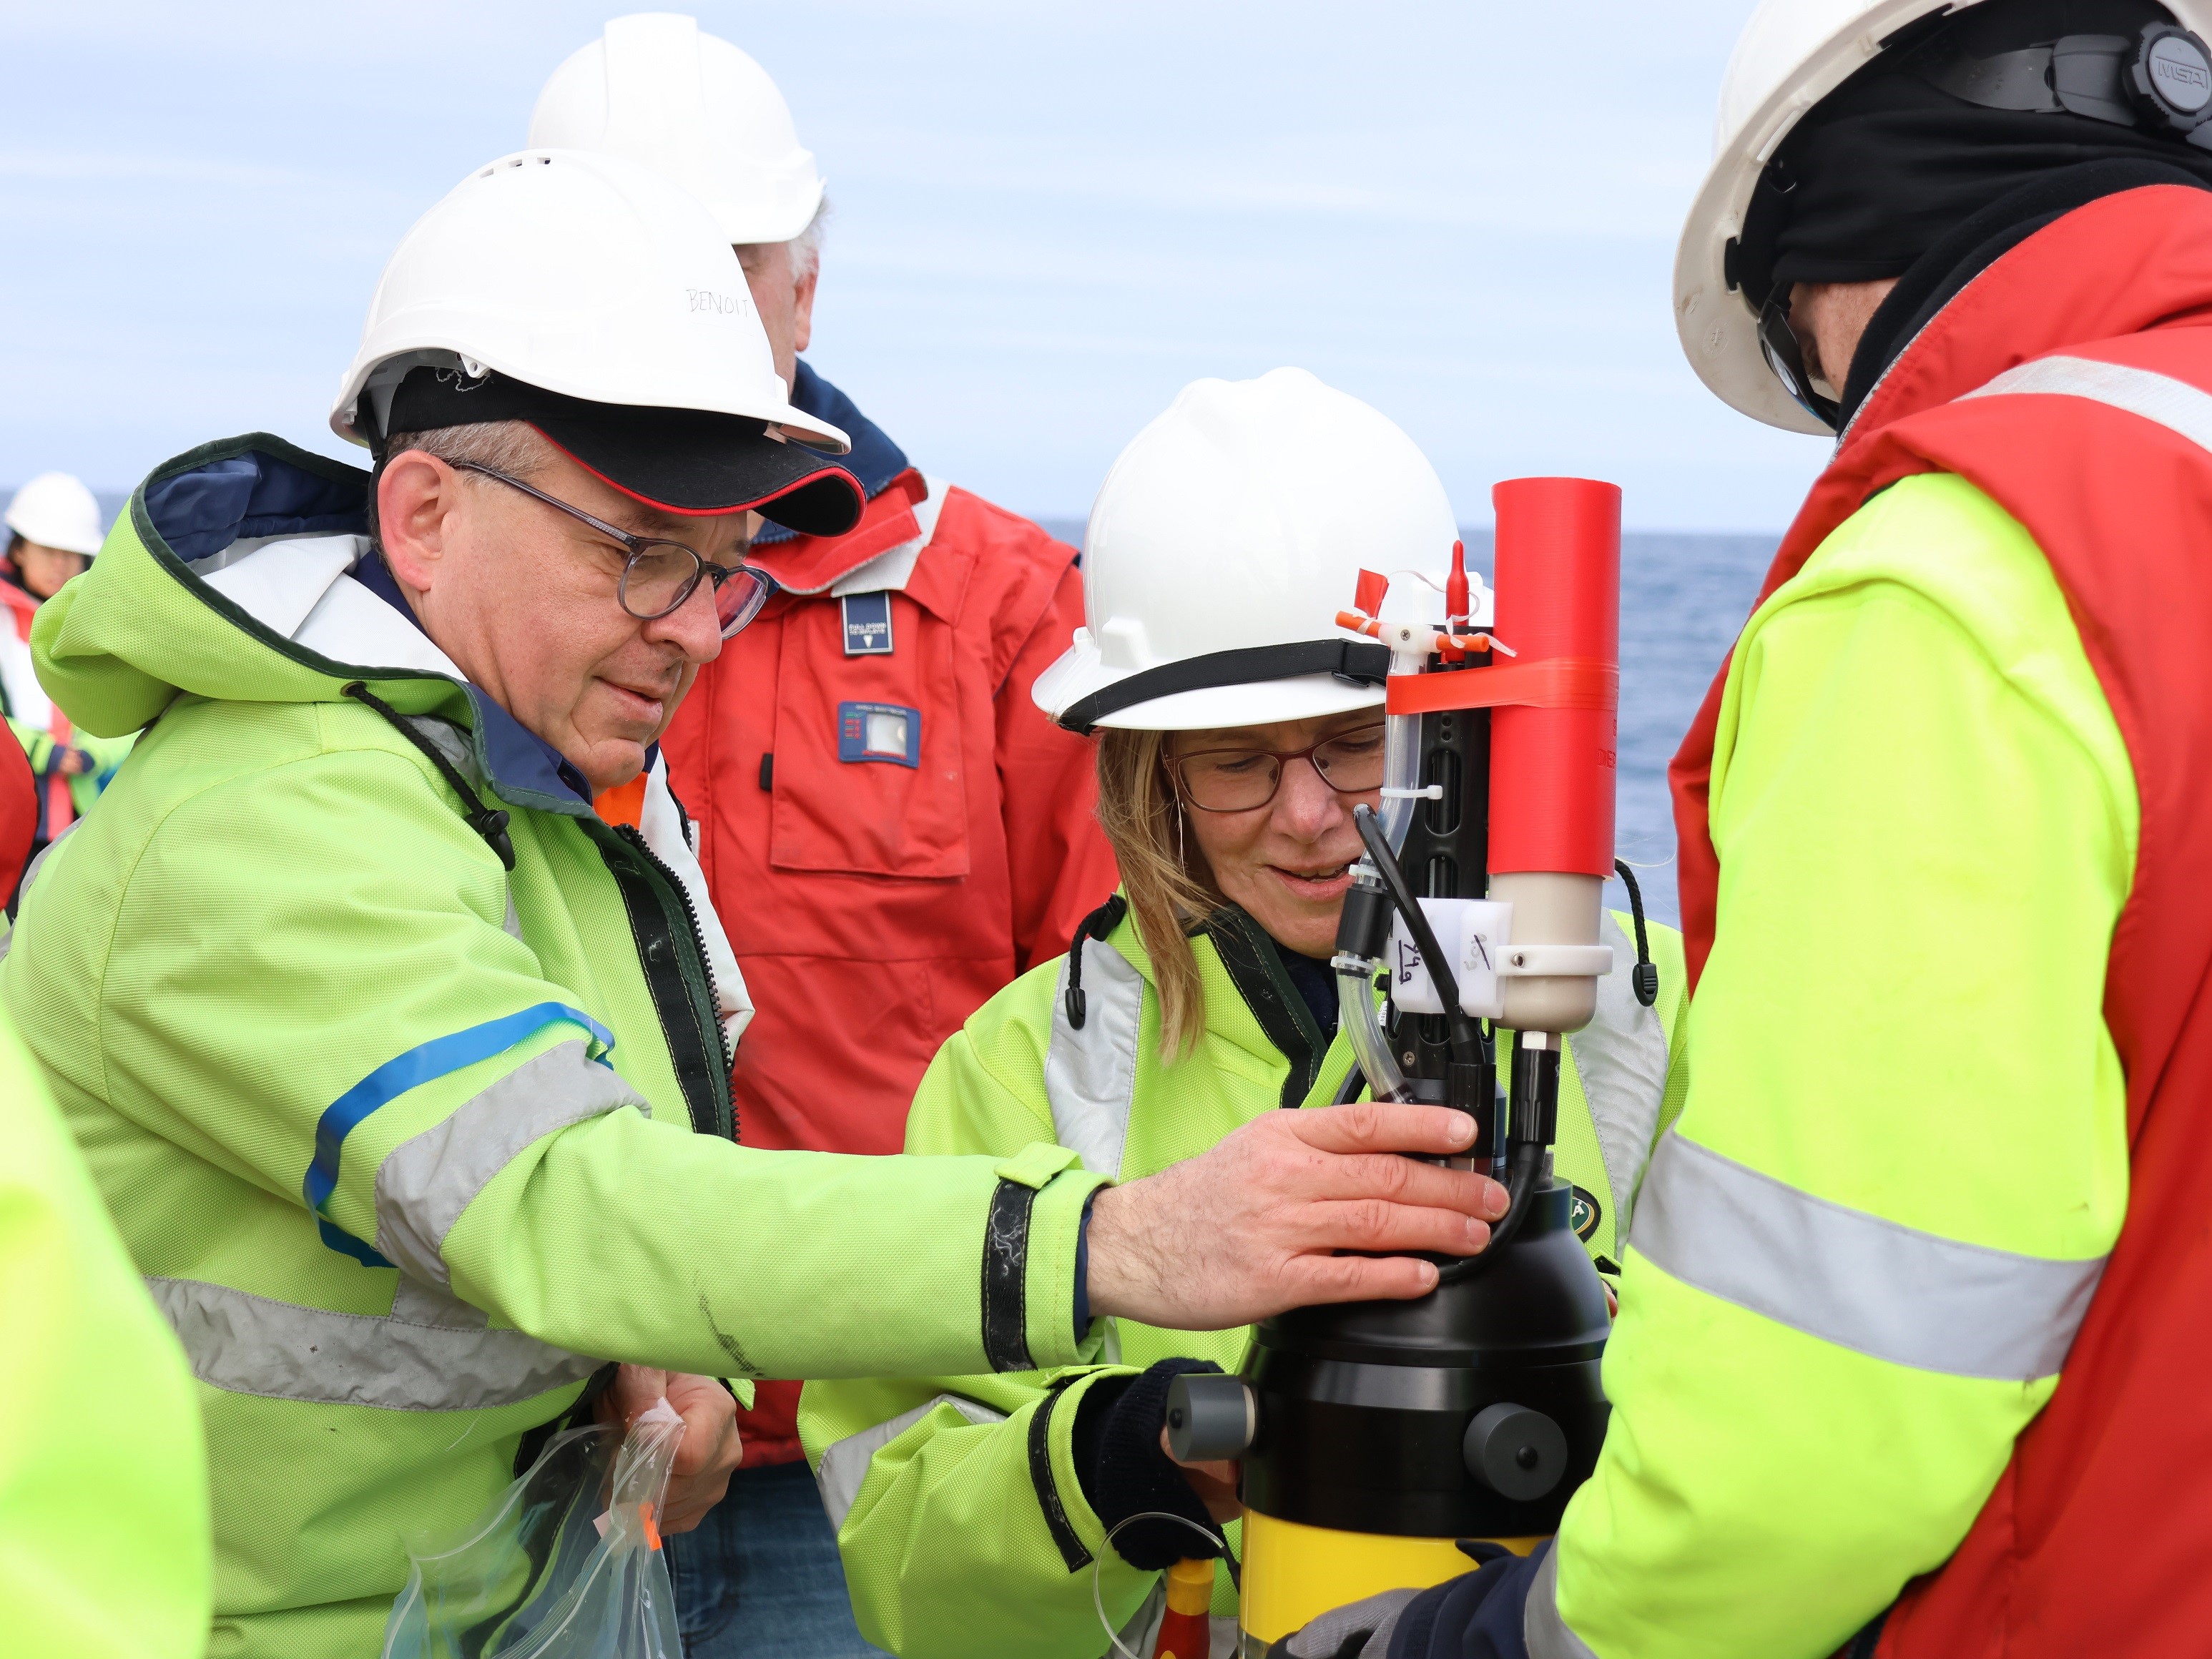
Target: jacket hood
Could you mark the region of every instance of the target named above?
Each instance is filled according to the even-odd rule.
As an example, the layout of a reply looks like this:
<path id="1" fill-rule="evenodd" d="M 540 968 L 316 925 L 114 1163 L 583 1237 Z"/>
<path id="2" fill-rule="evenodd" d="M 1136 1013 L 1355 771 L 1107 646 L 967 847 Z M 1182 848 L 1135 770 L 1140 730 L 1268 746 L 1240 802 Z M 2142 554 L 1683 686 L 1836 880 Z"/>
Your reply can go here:
<path id="1" fill-rule="evenodd" d="M 180 696 L 272 703 L 346 701 L 345 687 L 360 683 L 418 726 L 458 731 L 469 749 L 438 735 L 430 741 L 472 775 L 471 786 L 510 805 L 599 823 L 586 784 L 553 750 L 467 680 L 411 619 L 360 578 L 379 582 L 366 524 L 371 473 L 302 451 L 265 434 L 204 445 L 157 470 L 134 494 L 93 567 L 40 608 L 31 639 L 37 679 L 75 723 L 103 737 L 140 730 Z M 753 1012 L 742 974 L 717 917 L 657 747 L 647 752 L 647 781 L 637 834 L 686 892 L 726 1039 L 734 1046 Z"/>
<path id="2" fill-rule="evenodd" d="M 93 566 L 40 608 L 32 636 L 37 678 L 74 723 L 97 735 L 117 736 L 144 727 L 181 694 L 242 702 L 334 702 L 360 681 L 404 714 L 437 714 L 471 732 L 479 778 L 508 804 L 580 816 L 592 811 L 587 795 L 562 776 L 560 757 L 473 687 L 418 627 L 355 577 L 363 560 L 373 556 L 366 522 L 371 474 L 258 433 L 204 446 L 159 468 L 136 490 Z"/>

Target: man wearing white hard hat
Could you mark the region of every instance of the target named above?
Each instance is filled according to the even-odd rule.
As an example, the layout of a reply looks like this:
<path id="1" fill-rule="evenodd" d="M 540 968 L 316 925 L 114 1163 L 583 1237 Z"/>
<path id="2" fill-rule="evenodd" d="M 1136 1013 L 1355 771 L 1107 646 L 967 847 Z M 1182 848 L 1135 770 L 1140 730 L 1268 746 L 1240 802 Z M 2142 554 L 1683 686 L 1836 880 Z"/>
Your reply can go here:
<path id="1" fill-rule="evenodd" d="M 39 607 L 85 567 L 101 544 L 100 514 L 92 492 L 72 475 L 52 471 L 36 477 L 15 493 L 5 513 L 8 543 L 0 569 L 0 601 L 7 606 L 13 628 L 0 629 L 0 698 L 9 727 L 24 748 L 39 781 L 39 817 L 33 854 L 66 830 L 106 786 L 131 746 L 129 738 L 110 739 L 77 732 L 40 684 L 33 668 L 29 642 Z"/>
<path id="2" fill-rule="evenodd" d="M 1837 433 L 1838 449 L 1780 548 L 1764 595 L 1673 766 L 1697 1057 L 1684 1114 L 1656 1152 L 1637 1209 L 1604 1377 L 1613 1415 L 1599 1468 L 1568 1507 L 1555 1547 L 1291 1640 L 1291 1655 L 1364 1651 L 1367 1659 L 1512 1655 L 1515 1659 L 1778 1659 L 2165 1655 L 2203 1650 L 2212 1624 L 2212 1431 L 2203 1407 L 2212 1258 L 2212 9 L 2199 0 L 1765 0 L 1729 68 L 1716 163 L 1693 206 L 1676 267 L 1675 313 L 1690 362 L 1736 409 L 1775 425 Z"/>
<path id="3" fill-rule="evenodd" d="M 911 1152 L 1006 1154 L 1044 1135 L 1082 1152 L 1086 1167 L 1121 1176 L 1159 1171 L 1275 1107 L 1325 1108 L 1339 1097 L 1355 1061 L 1330 961 L 1360 844 L 1353 809 L 1378 806 L 1384 777 L 1383 650 L 1323 637 L 1363 568 L 1443 574 L 1458 532 L 1442 483 L 1417 445 L 1381 412 L 1295 368 L 1249 381 L 1196 381 L 1129 443 L 1101 489 L 1085 532 L 1086 624 L 1034 691 L 1039 704 L 1073 730 L 1097 732 L 1101 812 L 1124 877 L 1116 899 L 1083 927 L 1074 953 L 1027 973 L 980 1010 L 933 1061 L 907 1125 Z M 867 1632 L 907 1659 L 1019 1653 L 1027 1659 L 1095 1659 L 1110 1625 L 1133 1651 L 1151 1655 L 1163 1604 L 1186 1587 L 1229 1635 L 1237 1594 L 1211 1536 L 1237 1516 L 1235 1488 L 1219 1469 L 1177 1466 L 1160 1442 L 1173 1377 L 1242 1364 L 1250 1332 L 1171 1333 L 1122 1320 L 1082 1367 L 1023 1375 L 809 1382 L 800 1419 Z M 1653 925 L 1647 938 L 1662 967 L 1655 1006 L 1632 990 L 1632 918 L 1604 922 L 1618 966 L 1599 982 L 1597 1018 L 1568 1041 L 1559 1175 L 1578 1188 L 1584 1248 L 1607 1273 L 1650 1143 L 1687 1079 L 1679 935 Z"/>
<path id="4" fill-rule="evenodd" d="M 1419 1295 L 1434 1270 L 1402 1255 L 1346 1265 L 1333 1251 L 1365 1237 L 1328 1196 L 1382 1199 L 1389 1177 L 1346 1151 L 1462 1144 L 1446 1112 L 1407 1108 L 1316 1125 L 1285 1113 L 1226 1142 L 1190 1178 L 1108 1187 L 1048 1147 L 997 1159 L 836 1158 L 734 1145 L 727 1069 L 750 1010 L 656 745 L 692 678 L 775 591 L 745 556 L 752 513 L 827 535 L 849 526 L 861 506 L 834 426 L 792 407 L 719 227 L 691 198 L 647 169 L 608 156 L 537 150 L 478 169 L 414 226 L 386 270 L 331 422 L 374 459 L 366 472 L 257 434 L 208 444 L 155 470 L 94 568 L 43 611 L 32 641 L 41 680 L 81 726 L 144 735 L 112 790 L 27 883 L 0 987 L 191 1366 L 208 1436 L 215 1547 L 213 1651 L 335 1659 L 371 1655 L 408 1575 L 407 1540 L 457 1536 L 571 1414 L 634 1417 L 664 1394 L 687 1425 L 658 1522 L 678 1532 L 719 1498 L 737 1453 L 727 1379 L 1069 1364 L 1094 1316 L 1206 1327 L 1297 1303 L 1327 1279 L 1346 1294 Z M 1504 1194 L 1475 1176 L 1428 1166 L 1385 1211 L 1383 1249 L 1475 1249 Z M 643 774 L 639 822 L 611 826 L 592 801 Z M 562 1589 L 520 1573 L 514 1594 Z"/>
<path id="5" fill-rule="evenodd" d="M 795 405 L 843 428 L 867 504 L 858 527 L 837 538 L 769 525 L 751 554 L 783 588 L 753 629 L 706 670 L 665 741 L 672 781 L 701 823 L 700 856 L 757 1009 L 732 1079 L 744 1139 L 752 1146 L 855 1152 L 897 1151 L 908 1103 L 933 1052 L 970 1012 L 1015 975 L 1063 951 L 1077 922 L 1114 890 L 1114 861 L 1094 820 L 1090 746 L 1051 726 L 1028 693 L 1081 618 L 1076 554 L 1036 526 L 923 470 L 808 362 L 825 186 L 777 88 L 758 63 L 684 15 L 619 17 L 553 73 L 533 112 L 529 142 L 611 152 L 655 167 L 707 204 L 735 250 Z M 756 1653 L 768 1627 L 829 1626 L 810 1653 L 854 1644 L 834 1547 L 799 1458 L 795 1382 L 773 1382 L 742 1420 L 748 1449 L 736 1502 L 673 1552 L 688 1633 L 699 1638 L 741 1601 L 756 1616 L 744 1638 Z M 826 1069 L 849 1085 L 827 1096 L 813 1082 Z M 866 1005 L 866 1020 L 827 1013 Z"/>

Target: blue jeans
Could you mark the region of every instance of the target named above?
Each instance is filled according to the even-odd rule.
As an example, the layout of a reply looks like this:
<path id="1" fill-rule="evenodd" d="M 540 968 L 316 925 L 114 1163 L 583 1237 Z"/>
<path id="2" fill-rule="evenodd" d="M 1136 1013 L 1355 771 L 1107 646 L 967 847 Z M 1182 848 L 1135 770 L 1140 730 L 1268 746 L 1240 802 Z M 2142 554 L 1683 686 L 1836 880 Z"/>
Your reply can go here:
<path id="1" fill-rule="evenodd" d="M 810 1471 L 804 1461 L 739 1471 L 732 1480 L 728 1494 L 695 1530 L 667 1540 L 667 1554 L 687 1659 L 870 1659 L 883 1651 L 863 1641 L 856 1627 L 835 1538 Z"/>

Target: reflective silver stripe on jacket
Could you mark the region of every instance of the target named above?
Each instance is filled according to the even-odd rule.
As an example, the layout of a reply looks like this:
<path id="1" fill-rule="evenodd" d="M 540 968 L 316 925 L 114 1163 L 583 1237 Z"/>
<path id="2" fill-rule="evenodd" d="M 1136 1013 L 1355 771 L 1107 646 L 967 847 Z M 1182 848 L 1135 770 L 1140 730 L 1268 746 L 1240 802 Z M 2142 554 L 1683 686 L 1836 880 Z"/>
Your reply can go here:
<path id="1" fill-rule="evenodd" d="M 1540 1563 L 1524 1603 L 1523 1637 L 1529 1659 L 1597 1659 L 1593 1650 L 1565 1626 L 1556 1605 L 1558 1549 L 1556 1543 Z"/>
<path id="2" fill-rule="evenodd" d="M 1115 1180 L 1120 1176 L 1133 1104 L 1145 987 L 1141 974 L 1111 944 L 1085 939 L 1082 982 L 1086 1001 L 1086 1022 L 1079 1030 L 1069 1024 L 1066 1003 L 1069 961 L 1064 958 L 1053 997 L 1052 1024 L 1043 1079 L 1058 1144 L 1078 1152 L 1086 1170 Z"/>
<path id="3" fill-rule="evenodd" d="M 1593 1120 L 1613 1206 L 1615 1250 L 1628 1238 L 1637 1192 L 1645 1174 L 1665 1097 L 1669 1064 L 1668 1036 L 1656 1007 L 1646 1007 L 1636 999 L 1631 976 L 1637 959 L 1634 945 L 1610 910 L 1602 911 L 1599 942 L 1613 947 L 1615 969 L 1596 981 L 1596 1010 L 1590 1022 L 1567 1037 L 1568 1050 Z"/>
<path id="4" fill-rule="evenodd" d="M 375 1178 L 376 1249 L 407 1276 L 443 1286 L 451 1281 L 441 1254 L 443 1239 L 471 1201 L 517 1156 L 544 1136 L 625 1105 L 650 1113 L 646 1103 L 616 1072 L 589 1059 L 586 1042 L 580 1038 L 554 1046 L 495 1080 L 437 1124 L 403 1143 L 385 1158 Z"/>
<path id="5" fill-rule="evenodd" d="M 1654 1156 L 1635 1221 L 1632 1246 L 1674 1278 L 1794 1330 L 1889 1363 L 1951 1375 L 2025 1382 L 2058 1373 L 2096 1285 L 2105 1260 L 2061 1261 L 2023 1255 L 1947 1239 L 1814 1197 L 1669 1131 Z"/>
<path id="6" fill-rule="evenodd" d="M 938 1407 L 950 1405 L 971 1425 L 984 1425 L 1006 1421 L 1006 1414 L 963 1396 L 941 1393 L 921 1405 L 833 1443 L 825 1452 L 817 1474 L 817 1488 L 834 1531 L 842 1528 L 857 1497 L 874 1454 L 920 1422 Z"/>
<path id="7" fill-rule="evenodd" d="M 2071 356 L 2053 356 L 2020 365 L 1964 396 L 1958 401 L 1990 396 L 2032 394 L 2070 396 L 2100 403 L 2160 424 L 2201 447 L 2212 451 L 2212 395 L 2175 378 L 2148 370 Z"/>
<path id="8" fill-rule="evenodd" d="M 153 1277 L 145 1283 L 185 1348 L 194 1376 L 223 1391 L 302 1402 L 422 1412 L 477 1410 L 518 1403 L 588 1377 L 601 1362 L 559 1349 L 518 1331 L 485 1329 L 481 1313 L 404 1279 L 392 1316 L 349 1315 L 285 1303 L 203 1281 Z"/>

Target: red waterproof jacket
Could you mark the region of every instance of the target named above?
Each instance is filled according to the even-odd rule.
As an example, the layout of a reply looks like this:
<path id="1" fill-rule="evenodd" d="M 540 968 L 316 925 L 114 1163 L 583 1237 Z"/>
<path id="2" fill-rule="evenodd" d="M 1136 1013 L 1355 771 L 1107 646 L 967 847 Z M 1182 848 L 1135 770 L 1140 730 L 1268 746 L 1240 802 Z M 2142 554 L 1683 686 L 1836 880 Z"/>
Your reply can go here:
<path id="1" fill-rule="evenodd" d="M 835 541 L 802 537 L 757 545 L 753 556 L 787 588 L 703 671 L 664 741 L 674 789 L 699 826 L 701 865 L 757 1011 L 737 1053 L 733 1079 L 739 1139 L 759 1147 L 890 1154 L 902 1149 L 908 1106 L 928 1062 L 945 1038 L 1017 974 L 1064 951 L 1078 921 L 1111 894 L 1118 880 L 1110 851 L 1096 823 L 1092 745 L 1054 726 L 1030 700 L 1030 683 L 1064 651 L 1084 614 L 1075 551 L 1030 523 L 962 489 L 928 481 L 810 370 L 799 387 L 850 432 L 871 500 L 859 527 Z M 766 1383 L 742 1423 L 747 1466 L 797 1459 L 796 1383 Z"/>
<path id="2" fill-rule="evenodd" d="M 2103 1012 L 2126 1073 L 2131 1185 L 2126 1220 L 2049 1406 L 2019 1439 L 2010 1464 L 1949 1563 L 1910 1587 L 1887 1618 L 1877 1652 L 1885 1659 L 1967 1659 L 1971 1656 L 2169 1656 L 2212 1647 L 2212 1417 L 2201 1399 L 2212 1364 L 2212 192 L 2178 185 L 2130 189 L 2069 212 L 1989 265 L 1911 343 L 1868 400 L 1784 542 L 1766 582 L 1771 592 L 1872 494 L 1905 475 L 1939 471 L 1963 476 L 2021 521 L 2049 559 L 2128 749 L 2142 800 L 2138 868 L 2111 947 Z M 1680 841 L 1682 907 L 1692 981 L 1713 945 L 1718 870 L 1705 811 L 1722 682 L 1717 679 L 1672 769 Z"/>
<path id="3" fill-rule="evenodd" d="M 51 769 L 38 778 L 38 839 L 48 842 L 57 838 L 74 823 L 76 815 L 70 777 Z M 9 616 L 0 625 L 10 628 L 21 666 L 27 671 L 29 638 L 40 601 L 13 581 L 0 580 L 0 605 L 4 605 Z M 58 705 L 47 703 L 45 721 L 46 734 L 52 738 L 57 760 L 61 747 L 69 744 L 74 728 Z"/>

